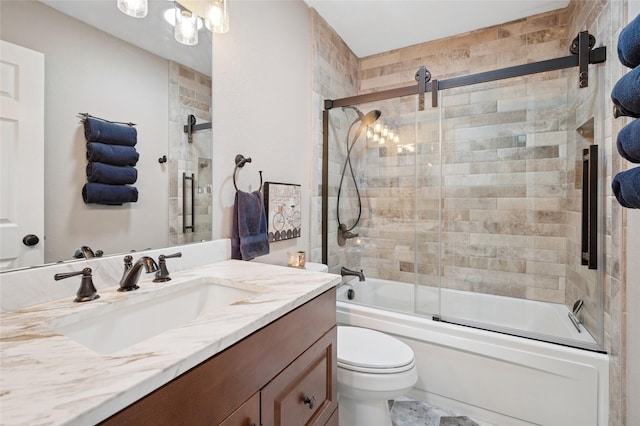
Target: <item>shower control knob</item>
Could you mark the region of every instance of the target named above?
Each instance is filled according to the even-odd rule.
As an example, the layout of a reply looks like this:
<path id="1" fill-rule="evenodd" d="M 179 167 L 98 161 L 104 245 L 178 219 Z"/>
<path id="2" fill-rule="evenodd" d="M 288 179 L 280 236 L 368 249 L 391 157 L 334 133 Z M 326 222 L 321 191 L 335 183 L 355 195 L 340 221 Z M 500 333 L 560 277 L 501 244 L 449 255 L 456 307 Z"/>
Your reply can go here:
<path id="1" fill-rule="evenodd" d="M 29 234 L 25 236 L 24 237 L 22 241 L 24 245 L 29 246 L 34 246 L 38 244 L 39 242 L 39 237 L 33 234 Z"/>

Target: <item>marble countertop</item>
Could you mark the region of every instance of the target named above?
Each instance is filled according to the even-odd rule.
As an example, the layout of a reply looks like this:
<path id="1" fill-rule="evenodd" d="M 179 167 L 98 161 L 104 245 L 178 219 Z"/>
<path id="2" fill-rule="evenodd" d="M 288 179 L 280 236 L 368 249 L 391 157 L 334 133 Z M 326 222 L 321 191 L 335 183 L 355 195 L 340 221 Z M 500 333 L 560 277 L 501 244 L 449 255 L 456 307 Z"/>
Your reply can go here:
<path id="1" fill-rule="evenodd" d="M 152 283 L 153 274 L 142 276 L 139 290 L 128 293 L 116 292 L 117 287 L 100 290 L 100 299 L 85 303 L 73 303 L 73 297 L 0 314 L 0 425 L 82 425 L 98 423 L 212 356 L 339 283 L 340 277 L 336 275 L 258 263 L 228 260 L 172 274 L 172 280 L 165 283 Z M 108 355 L 101 355 L 56 332 L 47 323 L 58 317 L 111 304 L 119 300 L 136 297 L 164 288 L 177 286 L 205 276 L 212 283 L 256 292 L 241 302 L 222 307 L 185 324 Z"/>

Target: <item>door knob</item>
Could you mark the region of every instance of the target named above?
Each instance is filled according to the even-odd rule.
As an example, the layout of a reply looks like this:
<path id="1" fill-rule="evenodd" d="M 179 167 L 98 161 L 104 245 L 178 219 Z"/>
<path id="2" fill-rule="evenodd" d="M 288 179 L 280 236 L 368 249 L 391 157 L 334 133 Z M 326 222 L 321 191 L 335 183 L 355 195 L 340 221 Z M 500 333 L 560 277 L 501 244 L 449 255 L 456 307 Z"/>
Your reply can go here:
<path id="1" fill-rule="evenodd" d="M 24 245 L 29 246 L 34 246 L 38 244 L 39 243 L 39 239 L 38 236 L 31 234 L 29 234 L 25 236 L 22 241 Z"/>

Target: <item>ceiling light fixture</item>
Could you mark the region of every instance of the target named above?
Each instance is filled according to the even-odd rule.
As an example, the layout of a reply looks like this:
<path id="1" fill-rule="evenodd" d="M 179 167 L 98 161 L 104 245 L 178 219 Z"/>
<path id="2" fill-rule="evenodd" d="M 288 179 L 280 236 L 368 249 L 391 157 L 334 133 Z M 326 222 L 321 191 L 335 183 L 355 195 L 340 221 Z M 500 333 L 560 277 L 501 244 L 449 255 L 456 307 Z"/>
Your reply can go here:
<path id="1" fill-rule="evenodd" d="M 175 2 L 175 19 L 174 38 L 180 43 L 187 45 L 196 45 L 198 42 L 198 16 L 194 13 L 183 7 L 179 3 Z"/>
<path id="2" fill-rule="evenodd" d="M 206 28 L 215 33 L 227 33 L 229 30 L 229 19 L 227 5 L 227 0 L 209 0 L 207 7 L 207 12 L 205 18 L 205 24 Z"/>
<path id="3" fill-rule="evenodd" d="M 148 10 L 148 5 L 147 0 L 117 0 L 117 6 L 119 10 L 128 15 L 137 18 L 143 18 L 147 16 Z"/>

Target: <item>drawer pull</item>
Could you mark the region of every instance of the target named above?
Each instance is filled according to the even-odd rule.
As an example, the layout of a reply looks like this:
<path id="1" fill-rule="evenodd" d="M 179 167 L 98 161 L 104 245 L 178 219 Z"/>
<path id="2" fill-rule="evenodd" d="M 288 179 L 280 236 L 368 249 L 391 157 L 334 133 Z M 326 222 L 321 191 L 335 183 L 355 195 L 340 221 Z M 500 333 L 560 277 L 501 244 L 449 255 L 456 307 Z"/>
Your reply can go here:
<path id="1" fill-rule="evenodd" d="M 305 395 L 303 401 L 304 404 L 309 406 L 310 409 L 313 409 L 315 404 L 316 399 L 315 398 L 314 396 L 309 397 L 308 395 Z"/>

